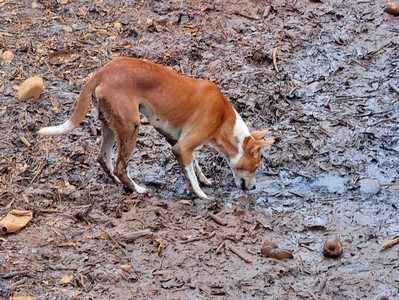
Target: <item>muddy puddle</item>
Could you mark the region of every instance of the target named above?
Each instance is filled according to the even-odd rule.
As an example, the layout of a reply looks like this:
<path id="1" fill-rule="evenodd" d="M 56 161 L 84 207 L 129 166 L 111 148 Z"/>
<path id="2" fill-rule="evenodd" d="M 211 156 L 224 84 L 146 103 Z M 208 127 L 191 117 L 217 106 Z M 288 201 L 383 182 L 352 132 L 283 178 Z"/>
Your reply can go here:
<path id="1" fill-rule="evenodd" d="M 0 236 L 0 299 L 8 299 L 11 295 L 31 296 L 35 299 L 397 299 L 399 282 L 398 245 L 382 252 L 383 242 L 398 237 L 399 151 L 399 43 L 398 18 L 384 12 L 384 1 L 238 1 L 41 1 L 0 1 L 0 52 L 11 50 L 15 56 L 10 63 L 0 62 L 0 216 L 17 207 L 34 211 L 31 223 L 18 234 Z M 205 147 L 196 153 L 205 174 L 215 182 L 203 190 L 215 200 L 205 201 L 194 198 L 186 189 L 186 183 L 167 143 L 150 126 L 142 125 L 137 147 L 130 163 L 130 175 L 152 191 L 147 195 L 127 194 L 107 178 L 97 163 L 99 125 L 90 113 L 80 129 L 65 137 L 39 138 L 35 133 L 40 127 L 61 122 L 68 116 L 85 77 L 112 57 L 121 55 L 146 58 L 169 66 L 183 73 L 216 81 L 252 129 L 269 128 L 277 143 L 265 154 L 256 189 L 246 193 L 236 189 L 227 162 L 210 148 Z M 37 73 L 44 78 L 46 89 L 39 102 L 17 102 L 14 89 L 25 79 Z M 263 240 L 271 240 L 293 253 L 293 259 L 278 260 L 260 255 Z M 339 259 L 325 258 L 322 253 L 323 243 L 330 238 L 340 238 L 345 249 Z"/>

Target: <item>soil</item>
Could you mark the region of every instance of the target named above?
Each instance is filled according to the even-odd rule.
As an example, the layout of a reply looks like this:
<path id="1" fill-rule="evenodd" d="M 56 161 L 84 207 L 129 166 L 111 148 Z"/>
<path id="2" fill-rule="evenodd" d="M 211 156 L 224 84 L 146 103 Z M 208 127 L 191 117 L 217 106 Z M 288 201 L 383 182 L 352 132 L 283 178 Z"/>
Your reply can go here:
<path id="1" fill-rule="evenodd" d="M 33 220 L 20 232 L 0 237 L 0 298 L 8 299 L 12 295 L 29 295 L 37 299 L 378 299 L 399 299 L 399 246 L 381 252 L 384 241 L 399 235 L 398 197 L 399 187 L 399 41 L 398 18 L 384 11 L 385 0 L 264 1 L 98 1 L 14 1 L 0 0 L 0 51 L 11 50 L 15 55 L 11 63 L 1 62 L 0 70 L 0 217 L 13 208 L 33 210 Z M 115 56 L 121 55 L 150 59 L 191 76 L 216 81 L 252 129 L 268 128 L 278 141 L 264 156 L 256 190 L 245 193 L 236 189 L 227 162 L 213 150 L 205 147 L 198 152 L 199 162 L 215 185 L 204 190 L 216 200 L 205 201 L 193 197 L 167 143 L 148 125 L 141 126 L 139 142 L 130 163 L 130 175 L 152 190 L 146 195 L 129 194 L 109 180 L 97 163 L 99 125 L 92 111 L 81 127 L 65 137 L 39 138 L 36 133 L 40 127 L 59 123 L 67 119 L 86 76 Z M 39 102 L 16 101 L 16 89 L 23 80 L 34 75 L 43 76 L 46 88 Z M 293 259 L 279 260 L 261 255 L 261 245 L 266 239 L 293 254 Z M 342 256 L 336 259 L 323 257 L 323 244 L 329 238 L 340 238 L 344 248 Z"/>

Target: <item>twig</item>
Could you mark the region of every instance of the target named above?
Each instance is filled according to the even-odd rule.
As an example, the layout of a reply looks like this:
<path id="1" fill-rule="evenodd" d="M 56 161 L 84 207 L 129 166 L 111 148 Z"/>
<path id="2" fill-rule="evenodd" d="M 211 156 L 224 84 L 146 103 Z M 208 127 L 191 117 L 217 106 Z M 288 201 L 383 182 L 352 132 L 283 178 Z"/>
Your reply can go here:
<path id="1" fill-rule="evenodd" d="M 185 244 L 197 241 L 203 240 L 210 239 L 216 235 L 216 232 L 212 232 L 212 233 L 205 237 L 196 237 L 186 240 L 185 240 L 180 243 Z"/>
<path id="2" fill-rule="evenodd" d="M 268 5 L 265 9 L 263 13 L 263 17 L 262 15 L 263 18 L 267 18 L 271 11 L 272 7 L 271 5 Z"/>
<path id="3" fill-rule="evenodd" d="M 392 90 L 394 90 L 399 96 L 399 88 L 392 83 L 390 82 L 389 84 Z"/>
<path id="4" fill-rule="evenodd" d="M 398 244 L 399 244 L 399 237 L 389 240 L 385 241 L 383 245 L 383 250 L 386 250 Z"/>
<path id="5" fill-rule="evenodd" d="M 239 16 L 252 20 L 259 20 L 259 18 L 257 17 L 250 16 L 241 12 L 237 11 L 234 12 L 235 15 Z"/>
<path id="6" fill-rule="evenodd" d="M 241 254 L 238 250 L 231 246 L 228 247 L 231 252 L 235 254 L 240 258 L 247 263 L 252 263 L 252 261 Z"/>
<path id="7" fill-rule="evenodd" d="M 135 241 L 135 240 L 143 237 L 150 236 L 153 234 L 151 230 L 149 229 L 143 229 L 145 230 L 141 230 L 125 234 L 120 236 L 119 239 L 120 240 L 127 242 Z"/>
<path id="8" fill-rule="evenodd" d="M 276 47 L 272 49 L 272 58 L 274 67 L 277 73 L 278 71 L 279 73 L 279 69 L 277 63 L 277 56 L 278 48 Z"/>
<path id="9" fill-rule="evenodd" d="M 228 224 L 222 219 L 216 215 L 212 214 L 209 214 L 209 217 L 215 222 L 220 225 L 225 226 Z"/>
<path id="10" fill-rule="evenodd" d="M 225 246 L 225 241 L 223 240 L 218 246 L 216 249 L 216 254 L 220 254 L 222 251 L 222 250 Z"/>

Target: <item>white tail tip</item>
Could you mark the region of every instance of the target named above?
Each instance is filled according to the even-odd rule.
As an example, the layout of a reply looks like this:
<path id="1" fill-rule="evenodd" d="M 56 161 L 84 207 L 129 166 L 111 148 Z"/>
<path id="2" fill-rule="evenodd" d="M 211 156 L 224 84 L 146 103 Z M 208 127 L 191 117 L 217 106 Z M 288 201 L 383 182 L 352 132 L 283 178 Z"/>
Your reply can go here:
<path id="1" fill-rule="evenodd" d="M 38 133 L 39 135 L 48 136 L 61 135 L 69 132 L 75 128 L 76 126 L 69 120 L 68 120 L 64 122 L 64 123 L 57 126 L 45 127 L 39 130 Z"/>

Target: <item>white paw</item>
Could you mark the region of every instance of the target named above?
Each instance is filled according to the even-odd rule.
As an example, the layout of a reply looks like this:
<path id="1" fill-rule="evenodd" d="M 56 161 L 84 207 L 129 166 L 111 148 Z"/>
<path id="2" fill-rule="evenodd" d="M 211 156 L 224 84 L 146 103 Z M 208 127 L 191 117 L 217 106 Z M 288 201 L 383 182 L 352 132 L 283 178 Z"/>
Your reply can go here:
<path id="1" fill-rule="evenodd" d="M 213 185 L 213 181 L 205 177 L 201 178 L 201 181 L 204 185 L 209 186 Z"/>
<path id="2" fill-rule="evenodd" d="M 147 189 L 146 188 L 139 185 L 135 184 L 135 191 L 140 194 L 146 193 L 147 191 Z"/>
<path id="3" fill-rule="evenodd" d="M 202 192 L 196 192 L 196 195 L 200 198 L 206 200 L 212 200 L 212 198 L 207 196 L 204 192 L 200 191 Z"/>

